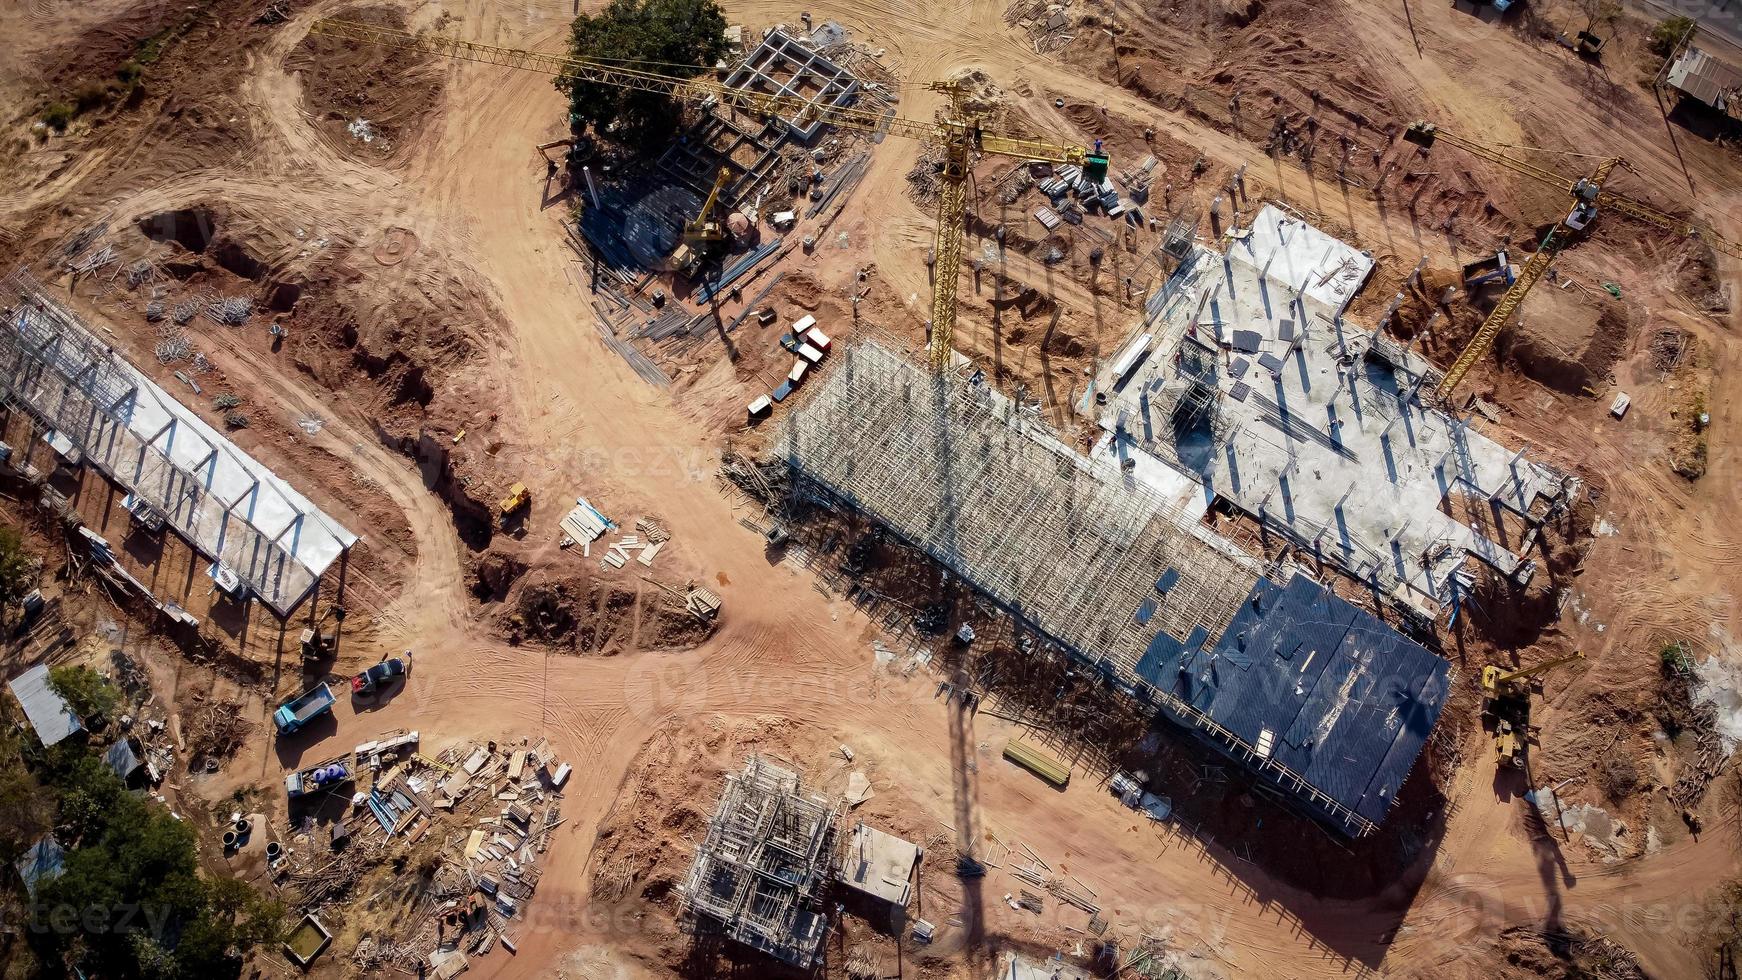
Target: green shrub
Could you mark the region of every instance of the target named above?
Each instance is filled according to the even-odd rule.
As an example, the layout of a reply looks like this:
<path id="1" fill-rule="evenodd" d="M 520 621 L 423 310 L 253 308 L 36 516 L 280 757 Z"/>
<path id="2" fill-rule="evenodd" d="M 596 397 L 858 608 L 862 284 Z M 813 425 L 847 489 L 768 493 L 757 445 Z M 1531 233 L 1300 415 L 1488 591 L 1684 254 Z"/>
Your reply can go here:
<path id="1" fill-rule="evenodd" d="M 1660 650 L 1660 668 L 1665 675 L 1685 674 L 1691 671 L 1694 666 L 1693 660 L 1685 645 L 1679 641 L 1666 643 Z"/>
<path id="2" fill-rule="evenodd" d="M 50 687 L 66 700 L 71 710 L 83 720 L 101 716 L 108 719 L 119 702 L 119 694 L 115 687 L 89 667 L 81 665 L 62 665 L 51 669 L 49 673 Z"/>
<path id="3" fill-rule="evenodd" d="M 74 88 L 73 99 L 76 113 L 82 114 L 108 104 L 113 93 L 105 83 L 86 80 Z"/>
<path id="4" fill-rule="evenodd" d="M 22 535 L 18 529 L 8 526 L 0 526 L 0 608 L 17 604 L 35 587 L 38 565 L 36 558 L 25 546 Z"/>
<path id="5" fill-rule="evenodd" d="M 78 113 L 72 104 L 62 101 L 57 101 L 49 105 L 44 111 L 41 117 L 42 121 L 57 132 L 63 132 Z"/>
<path id="6" fill-rule="evenodd" d="M 1666 19 L 1653 28 L 1648 41 L 1648 49 L 1661 57 L 1668 57 L 1674 50 L 1696 27 L 1696 23 L 1692 18 L 1685 16 L 1674 16 Z"/>

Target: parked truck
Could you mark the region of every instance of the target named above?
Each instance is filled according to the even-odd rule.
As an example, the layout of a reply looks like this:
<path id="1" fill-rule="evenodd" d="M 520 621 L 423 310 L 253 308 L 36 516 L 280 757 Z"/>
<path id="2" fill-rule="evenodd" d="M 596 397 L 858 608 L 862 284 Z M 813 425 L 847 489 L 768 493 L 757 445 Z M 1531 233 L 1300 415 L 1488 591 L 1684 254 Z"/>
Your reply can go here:
<path id="1" fill-rule="evenodd" d="M 286 776 L 285 785 L 289 797 L 294 799 L 333 789 L 350 782 L 353 778 L 351 770 L 343 757 L 307 767 Z"/>
<path id="2" fill-rule="evenodd" d="M 291 734 L 304 727 L 307 723 L 331 710 L 336 698 L 327 684 L 320 684 L 276 709 L 273 718 L 279 736 Z"/>
<path id="3" fill-rule="evenodd" d="M 1146 813 L 1152 821 L 1163 822 L 1170 818 L 1172 811 L 1172 802 L 1168 797 L 1156 795 L 1144 789 L 1137 779 L 1125 773 L 1114 773 L 1108 787 L 1121 801 L 1126 807 Z"/>

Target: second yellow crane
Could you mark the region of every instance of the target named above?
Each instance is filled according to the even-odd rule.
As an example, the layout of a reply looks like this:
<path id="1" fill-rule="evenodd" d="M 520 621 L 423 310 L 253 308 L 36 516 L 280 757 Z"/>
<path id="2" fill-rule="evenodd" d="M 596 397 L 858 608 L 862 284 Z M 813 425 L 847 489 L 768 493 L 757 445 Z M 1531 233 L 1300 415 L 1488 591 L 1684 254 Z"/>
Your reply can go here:
<path id="1" fill-rule="evenodd" d="M 1079 145 L 1059 144 L 987 131 L 985 114 L 972 108 L 968 91 L 957 82 L 935 82 L 927 87 L 948 97 L 949 107 L 931 123 L 854 107 L 821 104 L 806 99 L 736 88 L 705 77 L 687 78 L 631 67 L 462 40 L 439 34 L 419 34 L 345 20 L 323 19 L 311 26 L 311 33 L 588 81 L 634 90 L 655 92 L 690 102 L 719 104 L 757 116 L 813 120 L 856 131 L 888 134 L 929 142 L 943 150 L 936 215 L 934 284 L 927 352 L 931 367 L 941 372 L 950 362 L 969 173 L 976 152 L 1051 163 L 1083 166 L 1085 178 L 1098 184 L 1107 175 L 1108 157 Z"/>
<path id="2" fill-rule="evenodd" d="M 1706 227 L 1680 219 L 1656 208 L 1609 191 L 1606 187 L 1615 169 L 1627 166 L 1620 157 L 1605 159 L 1589 177 L 1568 178 L 1503 153 L 1490 146 L 1441 131 L 1435 124 L 1417 121 L 1409 126 L 1403 138 L 1427 151 L 1441 140 L 1536 180 L 1569 192 L 1573 204 L 1566 216 L 1557 221 L 1437 386 L 1436 395 L 1446 400 L 1478 360 L 1488 352 L 1536 283 L 1546 274 L 1555 257 L 1576 234 L 1586 231 L 1602 207 L 1679 234 L 1697 236 L 1715 249 L 1742 258 L 1742 245 L 1722 237 Z"/>

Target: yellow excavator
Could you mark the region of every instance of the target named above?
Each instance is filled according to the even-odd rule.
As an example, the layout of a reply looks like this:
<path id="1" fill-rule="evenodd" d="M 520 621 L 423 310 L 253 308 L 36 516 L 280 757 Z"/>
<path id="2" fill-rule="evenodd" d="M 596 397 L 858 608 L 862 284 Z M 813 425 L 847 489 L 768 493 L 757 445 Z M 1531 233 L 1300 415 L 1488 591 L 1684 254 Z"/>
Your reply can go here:
<path id="1" fill-rule="evenodd" d="M 685 225 L 682 242 L 671 257 L 672 269 L 686 275 L 693 275 L 726 238 L 726 226 L 715 214 L 722 191 L 730 181 L 732 171 L 722 167 L 697 216 Z"/>
<path id="2" fill-rule="evenodd" d="M 1583 651 L 1576 651 L 1568 655 L 1548 660 L 1529 667 L 1510 670 L 1496 665 L 1485 665 L 1479 678 L 1484 698 L 1483 715 L 1493 720 L 1496 757 L 1502 767 L 1522 767 L 1524 738 L 1529 727 L 1531 686 L 1531 679 L 1563 665 L 1584 659 Z"/>

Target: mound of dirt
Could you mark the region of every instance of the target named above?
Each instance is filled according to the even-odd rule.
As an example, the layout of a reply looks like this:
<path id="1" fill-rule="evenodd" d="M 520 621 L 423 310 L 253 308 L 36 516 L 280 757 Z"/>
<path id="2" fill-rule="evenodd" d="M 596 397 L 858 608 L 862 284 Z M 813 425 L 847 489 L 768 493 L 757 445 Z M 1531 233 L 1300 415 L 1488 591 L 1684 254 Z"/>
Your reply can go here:
<path id="1" fill-rule="evenodd" d="M 286 58 L 285 70 L 300 73 L 305 103 L 332 144 L 353 157 L 375 161 L 391 158 L 410 144 L 436 108 L 442 88 L 440 66 L 435 57 L 415 52 L 311 34 Z M 339 18 L 400 30 L 408 28 L 402 12 L 387 6 L 336 12 Z"/>
<path id="2" fill-rule="evenodd" d="M 1717 271 L 1715 254 L 1711 246 L 1694 240 L 1689 245 L 1685 255 L 1678 264 L 1675 271 L 1676 288 L 1704 311 L 1717 315 L 1727 314 L 1731 308 L 1731 300 Z"/>
<path id="3" fill-rule="evenodd" d="M 1551 933 L 1521 926 L 1508 928 L 1501 933 L 1500 942 L 1505 964 L 1504 976 L 1510 978 L 1538 977 L 1571 979 L 1601 977 L 1613 980 L 1646 980 L 1646 975 L 1633 953 L 1611 940 L 1565 929 Z"/>
<path id="4" fill-rule="evenodd" d="M 1571 395 L 1593 396 L 1603 388 L 1615 365 L 1628 350 L 1633 331 L 1630 311 L 1618 302 L 1605 302 L 1581 347 L 1570 346 L 1564 330 L 1558 329 L 1550 317 L 1532 316 L 1523 321 L 1506 345 L 1506 356 L 1524 375 L 1552 389 Z"/>
<path id="5" fill-rule="evenodd" d="M 691 648 L 712 634 L 713 624 L 696 619 L 663 589 L 642 589 L 627 583 L 602 581 L 582 575 L 540 576 L 514 587 L 506 611 L 497 617 L 497 626 L 510 643 L 533 643 L 559 652 L 598 656 L 643 651 L 670 651 Z"/>

